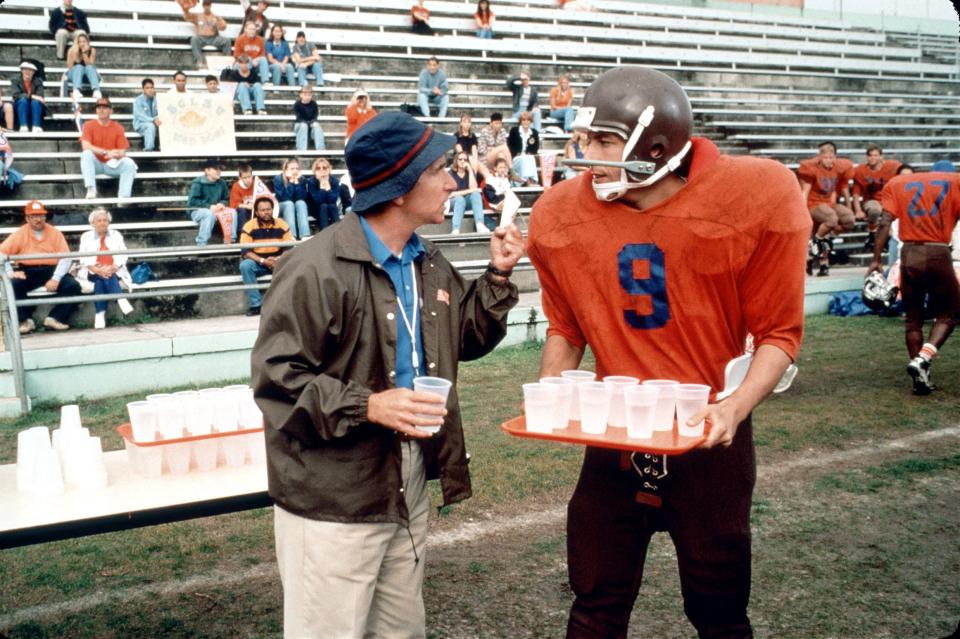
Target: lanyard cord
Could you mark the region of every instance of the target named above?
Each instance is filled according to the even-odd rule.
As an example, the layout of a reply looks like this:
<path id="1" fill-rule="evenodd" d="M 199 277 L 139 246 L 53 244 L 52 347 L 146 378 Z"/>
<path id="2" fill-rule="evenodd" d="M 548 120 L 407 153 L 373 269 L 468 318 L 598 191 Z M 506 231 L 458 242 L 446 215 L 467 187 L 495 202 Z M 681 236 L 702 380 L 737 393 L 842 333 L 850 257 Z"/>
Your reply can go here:
<path id="1" fill-rule="evenodd" d="M 419 303 L 416 274 L 413 262 L 411 262 L 410 266 L 413 290 L 413 304 L 414 308 L 412 321 L 407 315 L 404 304 L 398 294 L 396 297 L 402 320 L 408 331 L 411 343 L 411 358 L 415 376 L 419 374 L 419 360 L 416 339 L 417 318 L 419 314 Z"/>

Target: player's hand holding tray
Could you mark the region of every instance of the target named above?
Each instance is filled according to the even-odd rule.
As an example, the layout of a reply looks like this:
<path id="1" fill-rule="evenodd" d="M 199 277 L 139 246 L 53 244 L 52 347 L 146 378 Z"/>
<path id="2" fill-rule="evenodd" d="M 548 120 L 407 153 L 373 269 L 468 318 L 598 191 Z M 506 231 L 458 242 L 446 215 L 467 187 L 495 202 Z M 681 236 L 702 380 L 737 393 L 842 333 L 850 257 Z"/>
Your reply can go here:
<path id="1" fill-rule="evenodd" d="M 707 406 L 710 387 L 697 384 L 681 384 L 672 380 L 648 380 L 641 385 L 636 378 L 617 376 L 606 377 L 602 382 L 576 380 L 577 376 L 568 371 L 561 377 L 544 378 L 538 383 L 524 385 L 525 416 L 517 417 L 502 424 L 501 428 L 510 435 L 523 438 L 539 439 L 608 448 L 661 454 L 678 455 L 697 447 L 704 442 L 709 431 L 709 422 L 688 426 L 685 421 Z"/>

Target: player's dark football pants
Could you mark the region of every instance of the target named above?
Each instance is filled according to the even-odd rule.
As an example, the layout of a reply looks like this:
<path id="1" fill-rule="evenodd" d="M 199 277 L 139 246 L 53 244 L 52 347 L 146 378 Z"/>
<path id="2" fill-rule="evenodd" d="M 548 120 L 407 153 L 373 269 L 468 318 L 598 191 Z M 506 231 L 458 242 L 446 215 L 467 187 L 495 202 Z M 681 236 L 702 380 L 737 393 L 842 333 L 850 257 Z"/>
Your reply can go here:
<path id="1" fill-rule="evenodd" d="M 753 637 L 747 611 L 751 579 L 751 544 L 749 524 L 752 492 L 756 474 L 751 422 L 749 418 L 740 425 L 732 447 L 693 451 L 669 459 L 661 509 L 639 504 L 635 498 L 641 480 L 632 467 L 623 471 L 620 451 L 587 447 L 579 482 L 568 508 L 568 562 L 571 585 L 576 596 L 568 622 L 567 637 L 626 637 L 631 611 L 639 590 L 648 543 L 654 531 L 668 531 L 676 547 L 685 613 L 702 638 L 719 639 Z"/>

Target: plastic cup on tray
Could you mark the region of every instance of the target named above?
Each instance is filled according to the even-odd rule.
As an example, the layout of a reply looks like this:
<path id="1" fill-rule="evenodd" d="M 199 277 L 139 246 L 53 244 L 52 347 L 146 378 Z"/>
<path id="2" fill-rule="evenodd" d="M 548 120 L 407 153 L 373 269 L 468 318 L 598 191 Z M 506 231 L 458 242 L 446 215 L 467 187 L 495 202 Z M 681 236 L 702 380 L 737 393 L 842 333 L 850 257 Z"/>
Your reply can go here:
<path id="1" fill-rule="evenodd" d="M 676 396 L 676 390 L 679 382 L 672 380 L 655 379 L 643 381 L 643 386 L 654 386 L 658 388 L 659 392 L 653 426 L 654 431 L 673 431 Z"/>
<path id="2" fill-rule="evenodd" d="M 413 379 L 413 390 L 417 392 L 423 392 L 441 396 L 446 401 L 452 386 L 452 382 L 443 378 L 427 376 L 418 376 Z M 417 430 L 430 433 L 437 433 L 441 429 L 442 425 L 430 425 L 428 426 L 416 426 Z M 436 417 L 430 414 L 430 418 Z"/>
<path id="3" fill-rule="evenodd" d="M 560 376 L 567 379 L 571 379 L 578 384 L 584 382 L 594 381 L 596 377 L 595 372 L 574 369 L 566 370 L 561 372 Z M 580 420 L 579 405 L 579 399 L 576 387 L 574 389 L 571 401 L 570 420 Z"/>
<path id="4" fill-rule="evenodd" d="M 612 391 L 611 386 L 602 382 L 583 382 L 578 385 L 581 431 L 586 434 L 602 434 L 606 433 Z"/>
<path id="5" fill-rule="evenodd" d="M 157 418 L 157 408 L 156 404 L 145 401 L 137 401 L 126 404 L 130 420 L 133 439 L 136 442 L 141 443 L 152 442 L 156 440 Z"/>
<path id="6" fill-rule="evenodd" d="M 540 379 L 540 383 L 544 384 L 555 385 L 557 388 L 557 399 L 554 406 L 552 430 L 562 430 L 567 428 L 570 417 L 576 383 L 573 379 L 558 377 L 545 377 Z"/>
<path id="7" fill-rule="evenodd" d="M 695 384 L 680 384 L 677 388 L 676 408 L 678 431 L 680 436 L 698 437 L 703 435 L 704 427 L 703 419 L 693 426 L 688 426 L 686 422 L 694 415 L 707 407 L 711 388 L 707 385 Z"/>
<path id="8" fill-rule="evenodd" d="M 548 433 L 553 430 L 555 421 L 555 406 L 558 400 L 559 386 L 555 384 L 541 383 L 529 383 L 523 384 L 524 406 L 527 432 Z"/>
<path id="9" fill-rule="evenodd" d="M 659 392 L 659 387 L 638 385 L 626 388 L 623 391 L 625 407 L 628 439 L 647 439 L 653 436 L 653 424 Z"/>
<path id="10" fill-rule="evenodd" d="M 639 384 L 639 379 L 634 377 L 626 376 L 607 376 L 603 378 L 603 382 L 611 386 L 611 397 L 608 421 L 609 425 L 615 427 L 627 427 L 623 393 L 624 389 L 630 387 L 635 386 Z"/>

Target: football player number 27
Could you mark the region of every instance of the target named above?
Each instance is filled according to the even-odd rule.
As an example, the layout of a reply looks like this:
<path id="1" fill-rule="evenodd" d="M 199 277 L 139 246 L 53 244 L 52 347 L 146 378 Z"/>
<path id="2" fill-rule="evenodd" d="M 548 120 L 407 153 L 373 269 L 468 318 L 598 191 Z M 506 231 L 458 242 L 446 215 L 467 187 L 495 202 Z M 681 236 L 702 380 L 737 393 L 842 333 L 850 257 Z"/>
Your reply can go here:
<path id="1" fill-rule="evenodd" d="M 650 296 L 652 311 L 648 314 L 641 314 L 632 309 L 624 310 L 624 319 L 632 327 L 638 329 L 653 329 L 663 327 L 670 319 L 669 303 L 667 294 L 664 253 L 654 244 L 645 243 L 643 244 L 627 244 L 621 250 L 618 256 L 618 275 L 621 286 L 628 295 Z M 649 267 L 641 278 L 634 267 L 637 261 L 647 263 Z"/>
<path id="2" fill-rule="evenodd" d="M 925 185 L 923 182 L 910 182 L 904 185 L 906 192 L 913 192 L 913 196 L 909 204 L 908 213 L 911 218 L 926 216 L 933 217 L 937 215 L 942 204 L 949 192 L 950 182 L 942 180 L 930 180 L 930 187 L 939 188 L 939 192 L 931 209 L 928 210 L 920 206 L 920 201 L 924 193 Z"/>

